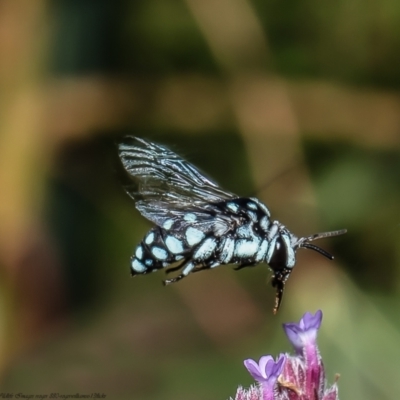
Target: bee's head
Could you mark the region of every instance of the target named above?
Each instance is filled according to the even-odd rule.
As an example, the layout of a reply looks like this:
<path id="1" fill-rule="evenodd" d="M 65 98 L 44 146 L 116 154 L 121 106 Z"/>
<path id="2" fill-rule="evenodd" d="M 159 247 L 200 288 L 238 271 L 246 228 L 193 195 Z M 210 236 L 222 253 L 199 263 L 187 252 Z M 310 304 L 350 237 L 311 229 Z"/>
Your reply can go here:
<path id="1" fill-rule="evenodd" d="M 341 235 L 346 233 L 346 229 L 342 230 L 314 234 L 307 237 L 298 238 L 290 232 L 283 226 L 280 226 L 277 234 L 271 242 L 270 256 L 268 263 L 274 273 L 272 277 L 272 286 L 276 288 L 276 294 L 274 312 L 276 314 L 279 308 L 282 298 L 285 284 L 296 262 L 296 251 L 300 248 L 306 248 L 316 251 L 331 260 L 334 258 L 331 254 L 310 242 L 323 238 Z"/>

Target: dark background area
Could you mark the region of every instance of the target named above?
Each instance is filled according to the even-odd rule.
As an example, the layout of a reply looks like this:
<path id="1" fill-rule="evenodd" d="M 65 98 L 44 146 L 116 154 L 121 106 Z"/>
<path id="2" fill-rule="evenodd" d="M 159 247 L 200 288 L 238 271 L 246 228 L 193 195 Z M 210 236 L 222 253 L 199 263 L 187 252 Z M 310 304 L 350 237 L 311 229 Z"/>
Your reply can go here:
<path id="1" fill-rule="evenodd" d="M 0 391 L 5 393 L 44 394 L 106 393 L 108 399 L 229 399 L 239 386 L 252 383 L 242 360 L 290 350 L 280 324 L 299 320 L 304 312 L 322 309 L 324 318 L 318 339 L 330 384 L 340 372 L 339 391 L 341 399 L 397 399 L 400 395 L 399 366 L 400 206 L 400 7 L 395 0 L 348 1 L 184 0 L 109 1 L 105 0 L 0 0 L 0 319 Z M 299 251 L 297 265 L 288 283 L 280 314 L 272 316 L 274 294 L 266 264 L 235 273 L 230 266 L 194 275 L 175 285 L 163 287 L 164 272 L 130 279 L 129 258 L 151 225 L 138 212 L 122 188 L 116 144 L 127 133 L 164 143 L 207 173 L 224 187 L 242 196 L 257 196 L 271 208 L 272 216 L 298 235 L 347 228 L 349 234 L 317 243 L 335 255 L 334 263 L 313 252 Z"/>

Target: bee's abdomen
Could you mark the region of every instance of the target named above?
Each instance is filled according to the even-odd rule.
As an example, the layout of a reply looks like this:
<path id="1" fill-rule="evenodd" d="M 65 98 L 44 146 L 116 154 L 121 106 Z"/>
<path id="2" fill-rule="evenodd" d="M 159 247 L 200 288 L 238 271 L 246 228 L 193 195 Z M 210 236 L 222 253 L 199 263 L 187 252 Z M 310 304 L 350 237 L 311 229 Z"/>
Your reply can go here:
<path id="1" fill-rule="evenodd" d="M 184 241 L 175 236 L 168 234 L 159 227 L 155 227 L 148 232 L 148 233 L 137 247 L 135 253 L 131 259 L 131 271 L 132 275 L 142 274 L 146 274 L 168 266 L 185 258 L 188 251 L 188 249 Z"/>

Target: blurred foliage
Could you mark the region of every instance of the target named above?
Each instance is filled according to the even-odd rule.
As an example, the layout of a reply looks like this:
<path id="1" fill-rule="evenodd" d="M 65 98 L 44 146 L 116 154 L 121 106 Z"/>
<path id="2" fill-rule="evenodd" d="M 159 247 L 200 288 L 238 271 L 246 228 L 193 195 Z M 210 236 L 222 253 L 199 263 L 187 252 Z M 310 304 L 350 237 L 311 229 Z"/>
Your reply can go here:
<path id="1" fill-rule="evenodd" d="M 128 73 L 134 70 L 140 74 L 159 74 L 163 75 L 176 72 L 201 72 L 218 73 L 218 69 L 205 40 L 195 23 L 189 11 L 182 1 L 168 1 L 156 0 L 149 2 L 131 2 L 124 5 L 128 11 L 122 25 L 121 36 L 121 42 L 124 47 L 123 55 L 124 59 L 124 65 Z"/>
<path id="2" fill-rule="evenodd" d="M 400 30 L 398 25 L 400 10 L 393 0 L 375 1 L 367 3 L 352 1 L 342 1 L 323 3 L 312 0 L 301 1 L 291 0 L 286 2 L 254 0 L 253 2 L 265 30 L 268 34 L 278 72 L 295 77 L 322 77 L 343 81 L 355 85 L 379 85 L 392 88 L 400 85 L 399 73 L 400 57 L 396 50 L 400 44 Z"/>
<path id="3" fill-rule="evenodd" d="M 2 0 L 0 6 L 0 181 L 2 189 L 0 207 L 0 320 L 1 392 L 44 394 L 105 393 L 109 399 L 228 399 L 238 386 L 252 383 L 242 364 L 243 359 L 288 351 L 280 323 L 298 320 L 305 311 L 324 310 L 320 344 L 330 383 L 338 372 L 341 399 L 396 399 L 400 394 L 398 375 L 400 324 L 398 316 L 400 276 L 399 226 L 400 134 L 400 6 L 394 0 L 318 2 L 314 0 L 254 1 L 149 0 L 145 1 L 69 0 Z M 265 265 L 235 273 L 229 266 L 189 277 L 177 285 L 162 288 L 163 272 L 130 280 L 128 259 L 151 224 L 141 217 L 122 188 L 115 144 L 127 133 L 163 143 L 196 165 L 224 187 L 242 196 L 256 195 L 270 207 L 273 216 L 299 235 L 347 227 L 349 234 L 320 243 L 336 256 L 333 264 L 311 252 L 301 251 L 278 317 L 271 314 L 274 294 Z"/>
<path id="4" fill-rule="evenodd" d="M 347 237 L 340 238 L 333 244 L 338 251 L 340 247 L 345 258 L 347 272 L 352 274 L 355 283 L 370 291 L 393 294 L 397 291 L 398 259 L 397 243 L 400 235 L 398 223 L 393 224 L 398 215 L 400 200 L 396 184 L 400 179 L 400 159 L 396 150 L 362 149 L 349 144 L 341 142 L 319 143 L 314 141 L 305 143 L 305 151 L 311 168 L 311 172 L 315 177 L 316 187 L 322 212 L 327 220 L 328 226 L 346 225 L 349 231 Z M 383 259 L 386 265 L 383 269 L 376 267 L 381 264 Z M 338 199 L 337 193 L 341 193 L 342 197 Z"/>

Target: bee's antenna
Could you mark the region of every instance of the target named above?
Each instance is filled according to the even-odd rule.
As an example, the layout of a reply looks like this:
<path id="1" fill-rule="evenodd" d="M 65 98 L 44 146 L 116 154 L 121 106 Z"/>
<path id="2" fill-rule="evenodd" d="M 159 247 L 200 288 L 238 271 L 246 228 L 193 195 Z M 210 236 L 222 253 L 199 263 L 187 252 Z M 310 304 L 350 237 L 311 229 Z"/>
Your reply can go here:
<path id="1" fill-rule="evenodd" d="M 319 253 L 329 259 L 332 260 L 334 259 L 333 255 L 332 255 L 326 251 L 316 245 L 309 243 L 315 240 L 325 238 L 327 237 L 338 236 L 346 233 L 347 232 L 346 228 L 341 230 L 333 231 L 321 233 L 317 233 L 307 237 L 302 238 L 301 237 L 297 243 L 297 247 L 299 248 L 304 247 L 302 248 L 307 248 L 315 251 Z"/>
<path id="2" fill-rule="evenodd" d="M 343 230 L 338 230 L 334 231 L 319 233 L 314 234 L 308 237 L 302 238 L 300 240 L 302 243 L 306 242 L 310 242 L 316 240 L 324 238 L 329 237 L 337 236 L 345 234 L 347 231 L 347 229 L 341 229 Z M 301 246 L 299 247 L 303 247 L 305 246 Z"/>
<path id="3" fill-rule="evenodd" d="M 315 251 L 319 253 L 329 259 L 332 260 L 334 259 L 334 256 L 329 253 L 321 248 L 312 244 L 308 243 L 304 243 L 301 247 L 310 249 Z"/>

